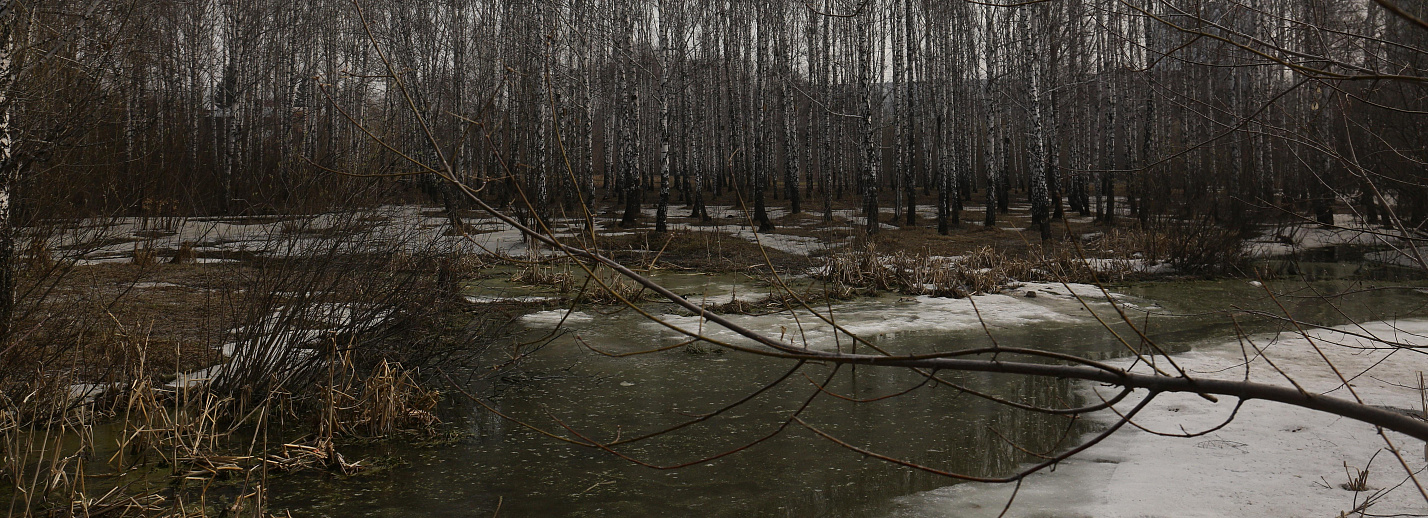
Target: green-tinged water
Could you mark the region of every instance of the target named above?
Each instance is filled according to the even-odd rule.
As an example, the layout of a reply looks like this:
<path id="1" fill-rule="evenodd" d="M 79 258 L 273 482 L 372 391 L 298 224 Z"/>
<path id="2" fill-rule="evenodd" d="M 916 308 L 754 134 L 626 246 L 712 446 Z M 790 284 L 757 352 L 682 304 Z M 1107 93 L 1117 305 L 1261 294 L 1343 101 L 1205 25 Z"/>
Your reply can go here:
<path id="1" fill-rule="evenodd" d="M 727 413 L 662 436 L 612 448 L 622 456 L 655 466 L 672 467 L 739 450 L 715 460 L 676 469 L 648 468 L 604 450 L 561 442 L 484 411 L 457 394 L 451 399 L 465 413 L 452 425 L 470 434 L 456 445 L 418 449 L 393 444 L 356 455 L 389 456 L 401 465 L 383 473 L 340 480 L 317 472 L 286 477 L 273 488 L 274 508 L 308 516 L 492 516 L 499 505 L 501 516 L 876 516 L 886 512 L 893 498 L 957 482 L 944 477 L 868 457 L 822 438 L 795 422 L 776 433 L 804 402 L 803 421 L 851 445 L 937 469 L 979 476 L 1001 476 L 1034 459 L 1028 452 L 1047 452 L 1067 447 L 1080 431 L 1063 418 L 1010 409 L 936 383 L 879 401 L 853 402 L 833 396 L 868 399 L 906 392 L 925 380 L 910 371 L 807 364 L 769 390 Z M 1299 263 L 1300 270 L 1319 272 L 1312 282 L 1286 278 L 1267 282 L 1276 299 L 1247 280 L 1143 283 L 1111 287 L 1124 297 L 1125 318 L 1103 301 L 1085 298 L 1112 330 L 1108 330 L 1060 286 L 1016 290 L 1003 297 L 979 298 L 976 313 L 965 301 L 887 296 L 837 304 L 832 312 L 839 324 L 858 330 L 881 347 L 898 352 L 917 352 L 992 344 L 1040 348 L 1099 358 L 1119 355 L 1141 341 L 1122 318 L 1144 327 L 1149 338 L 1172 352 L 1234 339 L 1235 325 L 1226 310 L 1284 312 L 1320 325 L 1423 315 L 1428 297 L 1415 289 L 1383 289 L 1421 282 L 1370 275 L 1340 263 Z M 471 390 L 510 416 L 560 436 L 614 442 L 667 428 L 745 398 L 795 367 L 791 362 L 701 346 L 615 359 L 590 351 L 629 352 L 678 343 L 677 335 L 633 312 L 586 307 L 565 320 L 565 334 L 498 381 L 472 385 Z M 1066 381 L 993 375 L 941 373 L 948 381 L 1031 404 L 1050 406 L 1084 404 Z M 851 349 L 805 311 L 795 318 L 785 314 L 735 318 L 740 324 L 812 347 Z M 749 277 L 675 274 L 661 278 L 682 294 L 768 289 Z M 1283 323 L 1242 312 L 1236 315 L 1242 330 L 1253 333 L 1285 329 Z M 678 326 L 700 327 L 665 303 L 644 306 Z M 561 314 L 546 312 L 529 319 L 530 336 L 545 335 Z M 510 296 L 521 289 L 498 283 L 470 290 Z M 989 323 L 985 330 L 976 319 L 977 312 Z M 827 382 L 827 394 L 814 385 Z"/>

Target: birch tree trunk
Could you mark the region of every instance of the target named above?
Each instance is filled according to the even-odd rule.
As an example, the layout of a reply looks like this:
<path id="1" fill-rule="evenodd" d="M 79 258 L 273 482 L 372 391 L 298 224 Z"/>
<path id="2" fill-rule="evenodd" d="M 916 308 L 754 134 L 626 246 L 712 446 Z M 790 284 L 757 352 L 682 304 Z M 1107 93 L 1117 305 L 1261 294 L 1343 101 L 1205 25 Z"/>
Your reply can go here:
<path id="1" fill-rule="evenodd" d="M 985 74 L 983 81 L 982 98 L 986 123 L 986 146 L 984 150 L 984 165 L 987 175 L 984 226 L 989 228 L 996 225 L 998 199 L 997 192 L 1002 181 L 998 171 L 1000 166 L 997 152 L 998 144 L 998 112 L 994 89 L 995 77 L 997 73 L 997 48 L 995 20 L 996 9 L 988 9 L 985 15 L 985 26 L 983 46 L 986 55 Z"/>
<path id="2" fill-rule="evenodd" d="M 906 136 L 902 153 L 906 153 L 907 157 L 902 174 L 903 178 L 903 198 L 906 205 L 905 226 L 910 227 L 916 225 L 916 202 L 914 156 L 917 132 L 917 118 L 913 112 L 915 105 L 915 97 L 917 90 L 915 73 L 917 60 L 917 40 L 914 36 L 914 3 L 910 0 L 903 0 L 903 39 L 905 44 L 907 64 L 903 100 L 903 112 L 906 122 L 905 126 Z"/>
<path id="3" fill-rule="evenodd" d="M 19 167 L 15 155 L 12 116 L 16 90 L 18 85 L 14 63 L 15 59 L 13 42 L 14 12 L 13 0 L 0 0 L 0 344 L 9 340 L 16 299 L 16 270 L 14 217 L 12 213 L 14 191 L 19 173 Z"/>
<path id="4" fill-rule="evenodd" d="M 791 59 L 793 38 L 789 37 L 790 21 L 788 10 L 783 5 L 779 5 L 781 23 L 779 27 L 779 44 L 776 49 L 778 73 L 782 76 L 781 85 L 781 92 L 784 133 L 783 151 L 784 155 L 784 193 L 790 205 L 790 215 L 802 212 L 799 186 L 800 178 L 800 170 L 796 107 L 794 101 L 794 67 Z"/>
<path id="5" fill-rule="evenodd" d="M 868 234 L 876 234 L 880 228 L 878 201 L 879 171 L 881 164 L 881 149 L 874 118 L 881 106 L 878 97 L 874 81 L 875 70 L 872 59 L 874 42 L 871 24 L 856 29 L 859 39 L 858 45 L 860 72 L 860 82 L 864 92 L 865 110 L 863 124 L 863 130 L 865 158 L 864 169 L 864 197 L 863 202 Z"/>
<path id="6" fill-rule="evenodd" d="M 658 88 L 660 127 L 660 190 L 656 216 L 656 232 L 667 232 L 667 220 L 670 191 L 670 125 L 669 120 L 670 70 L 673 65 L 668 46 L 671 44 L 669 26 L 673 21 L 670 12 L 670 0 L 660 0 L 658 4 L 659 16 L 658 42 L 656 48 L 660 56 L 660 76 Z"/>
<path id="7" fill-rule="evenodd" d="M 638 68 L 636 51 L 633 38 L 636 25 L 633 14 L 634 6 L 625 5 L 620 7 L 622 14 L 619 40 L 621 48 L 616 50 L 617 54 L 622 51 L 626 54 L 620 60 L 620 93 L 624 101 L 620 107 L 622 118 L 620 125 L 619 147 L 620 151 L 620 179 L 625 205 L 625 211 L 620 223 L 620 227 L 627 228 L 636 226 L 640 212 L 642 191 L 639 146 L 635 136 L 639 123 L 639 103 L 638 82 L 636 78 Z"/>
<path id="8" fill-rule="evenodd" d="M 755 14 L 753 28 L 757 34 L 754 51 L 755 71 L 749 105 L 754 114 L 755 126 L 753 134 L 754 152 L 751 166 L 753 189 L 754 221 L 758 226 L 758 232 L 769 232 L 774 230 L 774 226 L 767 213 L 766 198 L 771 171 L 773 146 L 772 137 L 773 133 L 769 128 L 769 87 L 768 83 L 771 24 L 767 23 L 767 6 L 762 6 Z"/>
<path id="9" fill-rule="evenodd" d="M 1040 60 L 1039 47 L 1042 42 L 1039 24 L 1030 23 L 1032 8 L 1023 8 L 1019 14 L 1021 31 L 1026 37 L 1025 49 L 1029 74 L 1030 134 L 1027 139 L 1028 145 L 1028 163 L 1030 171 L 1031 215 L 1033 225 L 1039 227 L 1041 239 L 1046 242 L 1051 239 L 1049 211 L 1050 207 L 1046 166 L 1049 161 L 1044 150 L 1045 136 L 1043 119 L 1044 115 L 1041 87 L 1043 65 Z"/>

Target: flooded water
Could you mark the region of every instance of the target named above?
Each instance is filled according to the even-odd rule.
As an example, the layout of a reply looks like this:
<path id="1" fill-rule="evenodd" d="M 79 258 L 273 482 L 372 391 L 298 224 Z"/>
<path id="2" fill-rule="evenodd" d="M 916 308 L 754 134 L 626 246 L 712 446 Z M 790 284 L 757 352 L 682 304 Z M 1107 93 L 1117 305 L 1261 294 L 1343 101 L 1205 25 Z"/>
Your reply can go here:
<path id="1" fill-rule="evenodd" d="M 1007 408 L 899 369 L 837 368 L 725 351 L 705 344 L 618 359 L 600 354 L 641 351 L 679 343 L 679 334 L 628 309 L 582 306 L 569 314 L 550 306 L 535 309 L 520 321 L 529 339 L 548 335 L 564 316 L 560 335 L 502 378 L 472 384 L 468 390 L 512 417 L 556 435 L 614 442 L 661 430 L 730 405 L 787 376 L 740 407 L 672 433 L 615 447 L 619 454 L 659 468 L 694 463 L 680 469 L 649 468 L 603 450 L 561 442 L 486 411 L 457 394 L 447 398 L 462 416 L 451 425 L 468 434 L 456 444 L 422 448 L 386 445 L 348 453 L 349 457 L 381 458 L 395 468 L 340 480 L 322 472 L 286 476 L 273 488 L 273 509 L 304 516 L 494 516 L 558 516 L 884 516 L 898 497 L 956 483 L 950 479 L 871 458 L 835 444 L 788 420 L 800 407 L 803 421 L 853 446 L 943 470 L 978 476 L 1004 475 L 1035 458 L 1025 452 L 1052 452 L 1069 446 L 1083 430 L 1066 419 Z M 1296 277 L 1267 281 L 1277 297 L 1243 279 L 1110 286 L 1126 314 L 1151 339 L 1172 352 L 1233 339 L 1235 326 L 1226 312 L 1234 309 L 1247 332 L 1280 331 L 1285 325 L 1251 312 L 1284 313 L 1323 325 L 1423 315 L 1428 296 L 1415 289 L 1382 289 L 1386 286 L 1423 286 L 1394 274 L 1341 262 L 1295 262 Z M 903 353 L 992 345 L 1034 347 L 1096 358 L 1119 356 L 1140 339 L 1093 287 L 1077 287 L 1086 305 L 1062 285 L 1031 285 L 1002 294 L 963 299 L 885 296 L 835 304 L 830 310 L 836 322 L 887 350 Z M 946 381 L 1042 407 L 1084 404 L 1070 382 L 1012 376 L 942 373 Z M 797 346 L 847 351 L 853 346 L 806 310 L 732 319 Z M 769 292 L 769 286 L 755 277 L 677 273 L 658 276 L 678 293 L 715 302 Z M 552 296 L 549 290 L 523 288 L 498 276 L 468 288 L 473 300 Z M 643 308 L 673 325 L 737 342 L 734 335 L 712 329 L 666 303 L 646 303 Z M 708 462 L 696 461 L 738 450 Z"/>

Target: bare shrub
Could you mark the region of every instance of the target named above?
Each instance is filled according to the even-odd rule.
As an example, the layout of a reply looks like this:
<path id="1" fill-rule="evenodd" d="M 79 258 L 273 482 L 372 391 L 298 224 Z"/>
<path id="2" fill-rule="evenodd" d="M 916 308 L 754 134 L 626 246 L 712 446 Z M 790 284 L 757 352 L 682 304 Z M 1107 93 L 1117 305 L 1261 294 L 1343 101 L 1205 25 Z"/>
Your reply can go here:
<path id="1" fill-rule="evenodd" d="M 1137 262 L 1141 264 L 1168 263 L 1177 271 L 1189 273 L 1218 273 L 1239 271 L 1250 259 L 1243 246 L 1245 236 L 1242 231 L 1217 225 L 1207 219 L 1190 222 L 1165 222 L 1155 225 L 1131 228 L 1114 228 L 1087 240 L 1086 247 L 1091 253 L 1123 262 Z"/>

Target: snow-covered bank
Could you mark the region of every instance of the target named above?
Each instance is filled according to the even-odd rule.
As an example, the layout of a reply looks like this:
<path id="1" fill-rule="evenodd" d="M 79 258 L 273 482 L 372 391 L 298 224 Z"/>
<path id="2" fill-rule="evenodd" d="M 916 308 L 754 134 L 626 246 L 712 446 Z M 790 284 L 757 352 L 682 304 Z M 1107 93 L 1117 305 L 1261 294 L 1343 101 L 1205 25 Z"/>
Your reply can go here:
<path id="1" fill-rule="evenodd" d="M 1248 401 L 1232 424 L 1195 439 L 1160 437 L 1127 426 L 1107 440 L 1052 470 L 1028 478 L 1007 516 L 1125 517 L 1338 516 L 1373 498 L 1370 515 L 1420 515 L 1428 513 L 1428 504 L 1371 425 L 1272 402 Z M 1297 334 L 1254 338 L 1253 343 L 1306 390 L 1343 398 L 1353 397 L 1311 345 L 1316 345 L 1351 382 L 1352 389 L 1369 404 L 1419 411 L 1425 405 L 1418 389 L 1420 372 L 1428 371 L 1428 355 L 1414 350 L 1392 350 L 1346 332 L 1412 345 L 1428 345 L 1428 321 L 1398 321 L 1309 332 L 1310 341 Z M 1010 485 L 960 484 L 899 498 L 890 516 L 997 516 L 1013 491 Z M 1138 425 L 1164 433 L 1196 432 L 1214 427 L 1228 417 L 1236 402 L 1224 398 L 1216 405 L 1192 395 L 1169 394 L 1158 397 L 1135 419 Z M 1196 377 L 1242 379 L 1246 372 L 1239 342 L 1232 342 L 1176 356 L 1174 361 Z M 1389 436 L 1415 471 L 1426 467 L 1423 443 L 1392 432 Z M 1251 381 L 1287 385 L 1286 380 L 1248 345 Z M 1367 491 L 1353 492 L 1342 486 L 1362 469 L 1368 469 Z M 1114 414 L 1096 417 L 1110 423 Z M 1130 409 L 1134 400 L 1117 406 Z"/>

